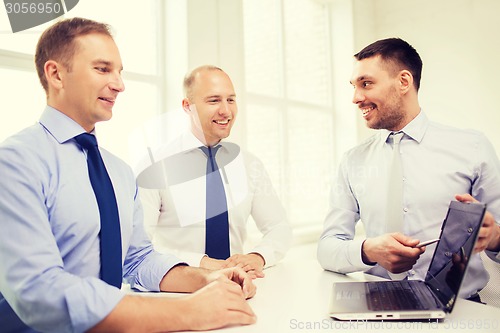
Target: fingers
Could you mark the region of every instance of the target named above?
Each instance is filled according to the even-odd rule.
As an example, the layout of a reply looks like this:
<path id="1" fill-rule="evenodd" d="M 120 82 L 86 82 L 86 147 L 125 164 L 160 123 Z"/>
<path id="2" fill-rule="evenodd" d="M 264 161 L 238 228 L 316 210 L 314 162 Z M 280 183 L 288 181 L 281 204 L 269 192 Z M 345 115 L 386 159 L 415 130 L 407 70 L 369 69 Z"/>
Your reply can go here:
<path id="1" fill-rule="evenodd" d="M 477 253 L 486 250 L 486 249 L 497 250 L 500 243 L 500 237 L 498 233 L 498 228 L 496 224 L 495 220 L 492 214 L 487 211 L 483 219 L 483 223 L 481 228 L 479 232 L 478 239 L 476 243 L 474 248 L 474 252 Z M 471 195 L 469 194 L 461 194 L 454 197 L 461 202 L 480 202 Z"/>
<path id="2" fill-rule="evenodd" d="M 252 280 L 253 280 L 251 276 L 241 269 L 236 269 L 233 276 L 234 276 L 233 281 L 234 281 L 240 285 L 244 294 L 246 299 L 250 298 L 254 296 L 256 292 L 256 287 L 253 282 Z"/>
<path id="3" fill-rule="evenodd" d="M 241 288 L 236 284 L 226 279 L 225 282 L 218 280 L 211 283 L 189 297 L 184 299 L 189 303 L 188 307 L 195 316 L 186 318 L 189 321 L 188 326 L 190 330 L 208 330 L 233 325 L 246 325 L 256 323 L 256 318 L 255 314 L 243 296 Z"/>
<path id="4" fill-rule="evenodd" d="M 256 287 L 253 283 L 253 278 L 242 269 L 238 267 L 232 267 L 234 268 L 229 268 L 218 271 L 221 276 L 219 278 L 235 284 L 239 286 L 243 293 L 246 299 L 250 298 L 254 296 L 256 292 Z"/>
<path id="5" fill-rule="evenodd" d="M 236 254 L 227 259 L 226 258 L 226 263 L 227 267 L 238 267 L 250 274 L 253 279 L 258 278 L 263 278 L 265 275 L 263 271 L 264 265 L 264 260 L 260 255 L 251 253 L 253 254 L 245 254 L 247 255 L 240 254 Z"/>
<path id="6" fill-rule="evenodd" d="M 204 256 L 201 261 L 200 263 L 200 267 L 212 270 L 219 270 L 227 267 L 227 264 L 225 260 L 220 260 L 211 258 L 207 256 Z"/>
<path id="7" fill-rule="evenodd" d="M 249 305 L 245 300 L 247 299 L 245 291 L 236 284 L 234 283 L 230 284 L 226 284 L 218 282 L 214 282 L 223 286 L 224 292 L 227 296 L 227 306 L 228 310 L 239 312 L 240 314 L 244 314 L 248 317 L 255 318 L 255 314 Z"/>
<path id="8" fill-rule="evenodd" d="M 406 247 L 409 247 L 414 248 L 418 243 L 419 245 L 419 241 L 418 239 L 414 239 L 401 233 L 394 233 L 390 235 L 400 243 Z"/>
<path id="9" fill-rule="evenodd" d="M 426 248 L 414 248 L 413 246 L 417 245 L 419 241 L 406 236 L 400 233 L 395 233 L 383 235 L 378 237 L 365 240 L 363 247 L 364 254 L 368 261 L 376 263 L 393 273 L 399 273 L 411 269 L 425 249 Z"/>
<path id="10" fill-rule="evenodd" d="M 264 272 L 259 270 L 254 270 L 250 269 L 246 272 L 253 278 L 251 279 L 259 278 L 263 278 L 265 277 L 265 273 Z"/>
<path id="11" fill-rule="evenodd" d="M 487 212 L 486 213 L 483 219 L 482 225 L 479 231 L 478 239 L 475 245 L 474 252 L 479 252 L 484 251 L 495 236 L 495 232 L 496 224 L 494 219 L 491 213 Z"/>
<path id="12" fill-rule="evenodd" d="M 455 195 L 455 199 L 458 201 L 466 203 L 478 202 L 472 195 L 465 193 L 467 194 L 459 194 Z"/>

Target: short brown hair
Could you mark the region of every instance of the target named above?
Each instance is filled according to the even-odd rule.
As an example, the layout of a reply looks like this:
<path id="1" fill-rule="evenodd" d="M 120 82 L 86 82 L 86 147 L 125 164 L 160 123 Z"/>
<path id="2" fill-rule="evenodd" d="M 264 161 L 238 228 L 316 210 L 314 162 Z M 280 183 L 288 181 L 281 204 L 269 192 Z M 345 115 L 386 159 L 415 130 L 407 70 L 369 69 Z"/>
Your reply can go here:
<path id="1" fill-rule="evenodd" d="M 368 58 L 379 56 L 388 66 L 391 69 L 395 72 L 406 69 L 406 70 L 410 71 L 414 79 L 414 84 L 417 91 L 419 91 L 423 64 L 421 59 L 415 48 L 405 41 L 399 38 L 389 38 L 385 39 L 379 40 L 367 46 L 354 56 L 358 61 Z"/>
<path id="2" fill-rule="evenodd" d="M 74 42 L 75 38 L 92 33 L 98 33 L 106 35 L 112 38 L 111 29 L 109 25 L 91 20 L 82 18 L 70 18 L 58 22 L 51 26 L 43 32 L 36 46 L 35 61 L 36 68 L 41 84 L 48 94 L 48 83 L 45 77 L 44 69 L 45 63 L 49 60 L 54 60 L 61 63 L 71 72 L 72 59 L 77 49 L 77 44 Z"/>

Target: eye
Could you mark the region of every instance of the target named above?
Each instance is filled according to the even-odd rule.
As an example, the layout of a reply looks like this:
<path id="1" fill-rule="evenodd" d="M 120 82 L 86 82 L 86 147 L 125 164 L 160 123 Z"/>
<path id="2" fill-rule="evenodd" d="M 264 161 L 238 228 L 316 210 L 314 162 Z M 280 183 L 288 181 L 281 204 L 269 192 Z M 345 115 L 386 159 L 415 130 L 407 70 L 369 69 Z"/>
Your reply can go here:
<path id="1" fill-rule="evenodd" d="M 233 98 L 228 98 L 227 101 L 228 103 L 232 104 L 236 102 L 237 101 Z"/>
<path id="2" fill-rule="evenodd" d="M 220 99 L 218 99 L 212 98 L 214 99 L 210 99 L 209 98 L 208 103 L 212 104 L 216 104 L 216 103 L 220 102 Z"/>
<path id="3" fill-rule="evenodd" d="M 366 88 L 370 86 L 371 84 L 372 86 L 372 82 L 370 81 L 363 81 L 362 84 L 363 87 Z"/>
<path id="4" fill-rule="evenodd" d="M 95 67 L 93 68 L 102 73 L 110 72 L 108 71 L 110 70 L 106 67 Z"/>

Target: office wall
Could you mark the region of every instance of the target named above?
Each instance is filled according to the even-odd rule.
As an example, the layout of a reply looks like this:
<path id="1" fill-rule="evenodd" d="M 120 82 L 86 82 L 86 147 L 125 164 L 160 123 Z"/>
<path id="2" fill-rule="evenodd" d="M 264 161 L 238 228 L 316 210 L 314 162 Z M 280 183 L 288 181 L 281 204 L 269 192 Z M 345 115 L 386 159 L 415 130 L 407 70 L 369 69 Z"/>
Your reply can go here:
<path id="1" fill-rule="evenodd" d="M 497 59 L 500 52 L 500 21 L 498 17 L 500 10 L 500 1 L 491 0 L 353 0 L 354 42 L 357 51 L 374 40 L 389 37 L 400 37 L 406 40 L 416 48 L 423 60 L 424 65 L 420 95 L 420 105 L 432 120 L 463 128 L 472 128 L 482 131 L 490 138 L 498 153 L 500 152 L 500 105 L 498 101 L 497 82 L 500 75 L 500 65 Z M 362 119 L 358 117 L 359 139 L 369 136 L 371 131 L 366 129 Z"/>

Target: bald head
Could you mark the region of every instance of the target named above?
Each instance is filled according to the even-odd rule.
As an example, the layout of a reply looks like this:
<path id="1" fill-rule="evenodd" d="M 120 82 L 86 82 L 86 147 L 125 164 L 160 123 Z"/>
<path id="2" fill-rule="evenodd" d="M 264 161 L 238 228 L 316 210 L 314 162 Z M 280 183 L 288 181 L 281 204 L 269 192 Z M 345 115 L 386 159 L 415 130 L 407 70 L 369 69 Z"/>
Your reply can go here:
<path id="1" fill-rule="evenodd" d="M 196 77 L 203 73 L 203 72 L 218 71 L 225 73 L 221 68 L 211 65 L 204 65 L 198 67 L 194 69 L 185 76 L 183 84 L 184 91 L 185 97 L 191 100 L 193 99 L 193 89 Z"/>

